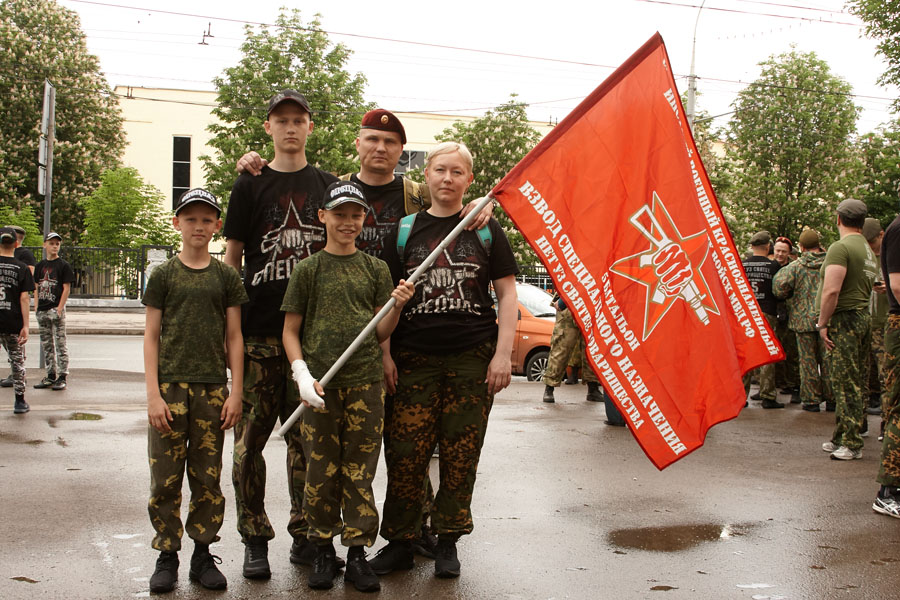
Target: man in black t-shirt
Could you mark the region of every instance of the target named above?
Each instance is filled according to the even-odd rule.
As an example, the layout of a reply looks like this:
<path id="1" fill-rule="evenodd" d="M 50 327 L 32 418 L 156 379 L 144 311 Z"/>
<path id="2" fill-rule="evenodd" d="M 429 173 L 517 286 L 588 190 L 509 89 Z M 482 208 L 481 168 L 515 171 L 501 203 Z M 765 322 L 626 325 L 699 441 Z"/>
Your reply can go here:
<path id="1" fill-rule="evenodd" d="M 877 479 L 881 486 L 873 505 L 874 511 L 900 519 L 900 301 L 900 217 L 897 217 L 886 230 L 882 241 L 880 259 L 889 305 L 889 313 L 885 331 L 885 355 L 884 374 L 887 388 L 882 406 L 884 425 L 881 465 Z"/>
<path id="2" fill-rule="evenodd" d="M 65 319 L 65 308 L 75 276 L 74 272 L 68 262 L 58 256 L 62 237 L 57 233 L 51 232 L 45 237 L 44 248 L 44 259 L 38 263 L 35 270 L 37 291 L 36 319 L 39 325 L 41 344 L 48 375 L 34 387 L 38 389 L 50 387 L 57 391 L 67 389 L 68 359 Z"/>
<path id="3" fill-rule="evenodd" d="M 239 532 L 245 545 L 243 576 L 249 578 L 268 578 L 271 574 L 268 558 L 268 542 L 275 534 L 265 510 L 265 461 L 262 453 L 278 419 L 283 422 L 299 405 L 299 397 L 282 343 L 284 316 L 280 309 L 292 270 L 299 261 L 325 246 L 324 229 L 317 216 L 325 190 L 337 178 L 307 163 L 305 152 L 306 141 L 313 129 L 310 107 L 305 97 L 288 88 L 273 96 L 269 103 L 265 130 L 274 139 L 275 157 L 257 178 L 247 173 L 240 175 L 232 189 L 224 230 L 227 239 L 225 261 L 240 272 L 243 263 L 244 282 L 249 298 L 242 311 L 244 347 L 243 415 L 235 429 L 233 476 Z M 294 539 L 289 556 L 292 563 L 312 565 L 315 549 L 307 539 L 308 526 L 302 512 L 306 464 L 301 444 L 300 427 L 294 427 L 286 434 L 288 474 L 291 508 L 288 530 Z"/>
<path id="4" fill-rule="evenodd" d="M 780 268 L 777 262 L 767 257 L 771 240 L 770 234 L 763 230 L 753 235 L 750 242 L 752 255 L 743 261 L 743 266 L 758 303 L 773 332 L 776 328 L 777 312 L 777 300 L 772 290 L 772 282 L 775 275 Z M 768 409 L 785 407 L 783 403 L 777 402 L 776 398 L 775 377 L 775 366 L 773 362 L 762 366 L 755 370 L 747 373 L 744 377 L 745 392 L 749 394 L 750 379 L 753 372 L 758 372 L 760 391 L 751 398 L 762 401 L 762 407 Z"/>
<path id="5" fill-rule="evenodd" d="M 22 262 L 29 268 L 30 272 L 33 276 L 35 268 L 35 259 L 31 251 L 21 246 L 26 234 L 25 229 L 17 225 L 10 225 L 9 227 L 15 234 L 16 238 L 14 254 L 14 258 Z M 9 376 L 0 380 L 0 387 L 13 387 L 13 377 L 11 373 Z M 10 365 L 12 369 L 12 363 L 10 360 Z"/>
<path id="6" fill-rule="evenodd" d="M 6 349 L 11 363 L 14 392 L 15 396 L 14 413 L 18 414 L 27 413 L 30 409 L 24 398 L 26 380 L 25 365 L 25 345 L 28 335 L 29 313 L 29 292 L 34 290 L 34 283 L 29 269 L 25 264 L 13 257 L 16 240 L 14 231 L 9 227 L 0 228 L 0 344 Z"/>

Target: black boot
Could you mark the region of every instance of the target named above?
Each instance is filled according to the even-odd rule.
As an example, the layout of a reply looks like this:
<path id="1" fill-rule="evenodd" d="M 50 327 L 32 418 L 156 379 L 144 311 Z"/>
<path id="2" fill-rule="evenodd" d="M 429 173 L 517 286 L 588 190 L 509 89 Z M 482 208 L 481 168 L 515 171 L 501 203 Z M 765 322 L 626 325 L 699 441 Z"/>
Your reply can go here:
<path id="1" fill-rule="evenodd" d="M 347 557 L 347 562 L 344 577 L 345 582 L 351 582 L 358 591 L 365 592 L 374 592 L 380 590 L 380 584 L 377 576 L 373 571 L 366 558 L 365 552 L 362 546 L 354 546 L 349 549 Z"/>
<path id="2" fill-rule="evenodd" d="M 32 386 L 36 389 L 42 389 L 51 387 L 56 381 L 57 377 L 55 373 L 50 372 L 39 382 Z"/>
<path id="3" fill-rule="evenodd" d="M 155 570 L 149 581 L 150 593 L 166 593 L 173 590 L 176 584 L 178 577 L 179 562 L 177 553 L 173 552 L 161 552 L 157 560 Z"/>
<path id="4" fill-rule="evenodd" d="M 567 367 L 567 372 L 566 385 L 573 385 L 578 383 L 578 367 Z"/>
<path id="5" fill-rule="evenodd" d="M 200 583 L 202 587 L 212 590 L 221 590 L 227 588 L 227 581 L 225 577 L 219 570 L 216 565 L 222 562 L 218 556 L 210 555 L 208 544 L 195 543 L 195 548 L 191 560 L 189 575 L 190 581 L 195 581 Z"/>
<path id="6" fill-rule="evenodd" d="M 545 388 L 542 400 L 546 403 L 555 403 L 554 394 L 554 388 L 549 385 L 545 385 Z"/>
<path id="7" fill-rule="evenodd" d="M 7 377 L 2 379 L 0 379 L 0 387 L 8 388 L 13 387 L 14 383 L 13 377 L 11 374 Z"/>
<path id="8" fill-rule="evenodd" d="M 51 389 L 56 391 L 65 390 L 67 386 L 67 374 L 60 374 L 57 378 L 51 387 Z"/>
<path id="9" fill-rule="evenodd" d="M 604 392 L 599 383 L 593 382 L 587 382 L 588 390 L 586 398 L 587 401 L 596 402 L 604 402 Z"/>
<path id="10" fill-rule="evenodd" d="M 460 563 L 458 559 L 456 545 L 457 537 L 440 535 L 438 541 L 436 552 L 435 569 L 435 576 L 439 578 L 457 578 L 460 574 Z"/>
<path id="11" fill-rule="evenodd" d="M 14 410 L 14 414 L 23 414 L 29 412 L 30 407 L 24 398 L 24 394 L 15 394 Z"/>

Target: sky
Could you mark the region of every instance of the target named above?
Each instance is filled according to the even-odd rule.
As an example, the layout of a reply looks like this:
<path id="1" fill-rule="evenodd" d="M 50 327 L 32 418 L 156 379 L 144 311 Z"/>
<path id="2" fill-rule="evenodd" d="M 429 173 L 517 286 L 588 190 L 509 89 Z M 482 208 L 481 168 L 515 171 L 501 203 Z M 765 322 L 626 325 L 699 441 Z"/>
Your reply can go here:
<path id="1" fill-rule="evenodd" d="M 303 0 L 301 14 L 305 23 L 321 14 L 321 27 L 334 43 L 343 43 L 354 51 L 346 69 L 367 76 L 366 99 L 389 110 L 478 116 L 510 99 L 510 93 L 529 104 L 528 115 L 534 121 L 557 123 L 657 31 L 663 36 L 680 91 L 686 91 L 696 24 L 697 109 L 716 117 L 715 126 L 726 126 L 736 95 L 760 74 L 759 62 L 793 49 L 813 52 L 830 65 L 833 73 L 849 81 L 863 112 L 857 126 L 862 134 L 891 119 L 889 104 L 900 92 L 876 84 L 886 64 L 876 53 L 876 42 L 864 37 L 861 21 L 843 10 L 844 0 L 707 0 L 700 9 L 700 0 L 596 0 L 592 3 L 572 0 L 503 2 L 460 0 L 445 5 L 435 0 L 405 4 L 338 0 Z M 90 51 L 98 56 L 110 85 L 215 90 L 212 79 L 240 61 L 245 24 L 273 23 L 284 0 L 245 2 L 226 0 L 59 0 L 60 4 L 79 13 Z"/>

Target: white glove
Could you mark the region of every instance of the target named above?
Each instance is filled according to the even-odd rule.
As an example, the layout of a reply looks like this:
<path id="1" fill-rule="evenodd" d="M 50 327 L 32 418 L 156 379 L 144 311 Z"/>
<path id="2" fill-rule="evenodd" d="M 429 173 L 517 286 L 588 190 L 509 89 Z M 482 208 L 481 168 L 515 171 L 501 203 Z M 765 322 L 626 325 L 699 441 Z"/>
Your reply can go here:
<path id="1" fill-rule="evenodd" d="M 324 401 L 317 393 L 315 387 L 315 381 L 308 369 L 307 364 L 302 360 L 298 359 L 293 361 L 291 365 L 293 378 L 297 384 L 301 398 L 314 408 L 321 409 L 325 407 Z"/>

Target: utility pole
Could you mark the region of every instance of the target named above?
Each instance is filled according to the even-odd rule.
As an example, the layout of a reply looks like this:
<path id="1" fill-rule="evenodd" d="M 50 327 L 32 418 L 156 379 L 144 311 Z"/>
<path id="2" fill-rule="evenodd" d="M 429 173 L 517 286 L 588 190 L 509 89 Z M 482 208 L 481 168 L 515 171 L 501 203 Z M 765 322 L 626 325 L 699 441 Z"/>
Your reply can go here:
<path id="1" fill-rule="evenodd" d="M 42 118 L 41 123 L 38 161 L 39 165 L 38 184 L 38 193 L 44 196 L 43 238 L 50 232 L 50 218 L 52 202 L 52 179 L 53 149 L 55 138 L 55 88 L 49 81 L 45 80 Z"/>
<path id="2" fill-rule="evenodd" d="M 705 0 L 703 0 L 698 11 L 693 34 L 692 53 L 690 71 L 688 78 L 688 93 L 687 100 L 688 104 L 686 109 L 688 122 L 693 133 L 693 126 L 695 111 L 696 83 L 697 76 L 695 70 L 696 37 L 697 27 L 702 9 L 705 4 Z"/>

